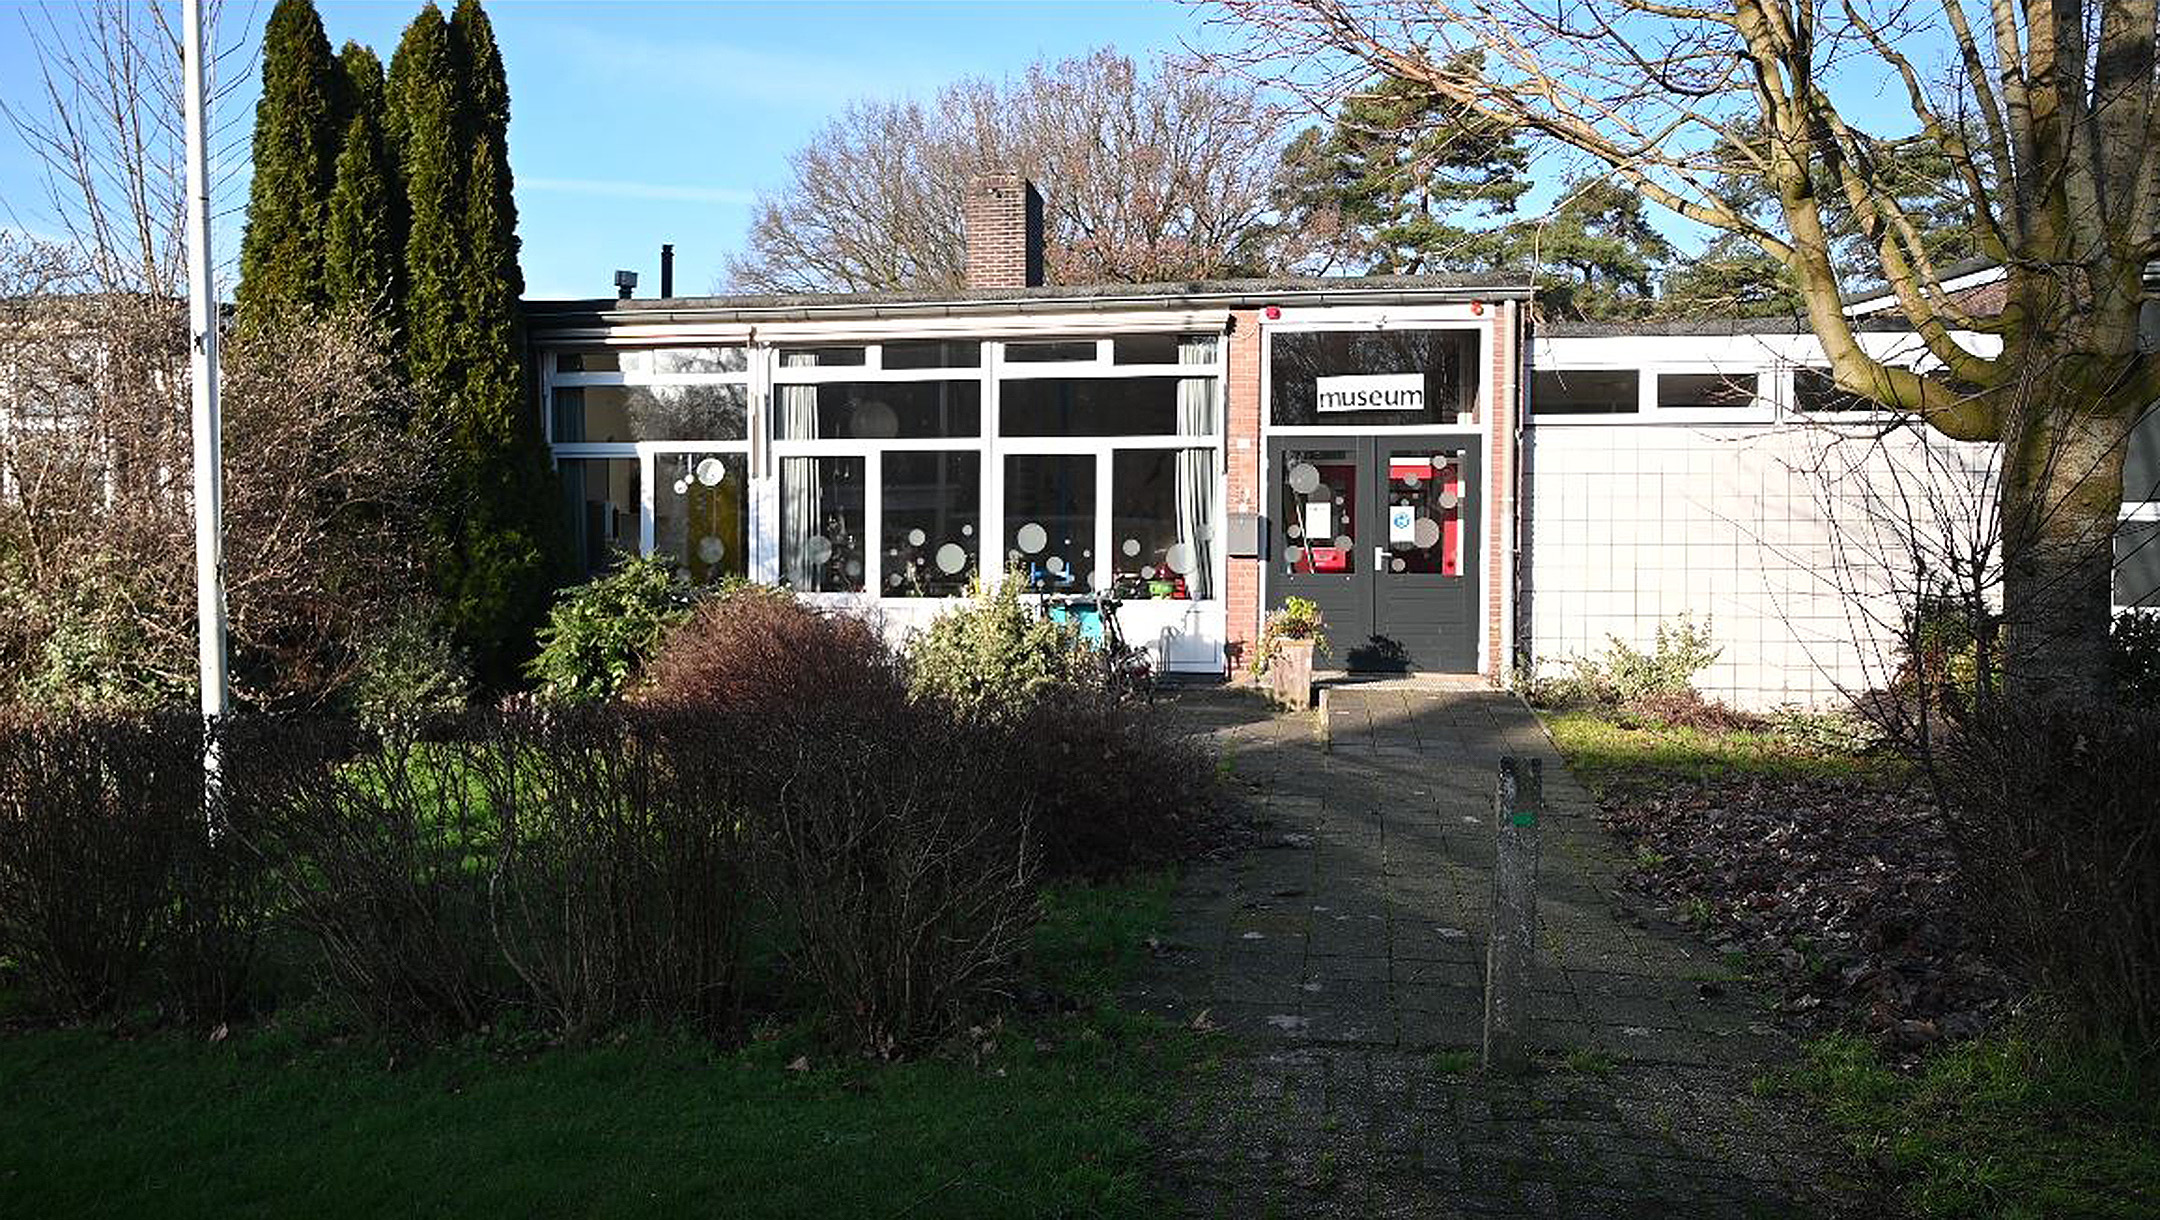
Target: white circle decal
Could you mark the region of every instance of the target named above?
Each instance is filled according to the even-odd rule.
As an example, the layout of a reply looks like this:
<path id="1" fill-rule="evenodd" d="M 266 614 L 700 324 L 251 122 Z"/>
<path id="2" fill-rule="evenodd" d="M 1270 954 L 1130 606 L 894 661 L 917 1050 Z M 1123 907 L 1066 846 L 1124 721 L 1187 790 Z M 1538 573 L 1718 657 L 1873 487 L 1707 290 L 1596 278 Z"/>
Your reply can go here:
<path id="1" fill-rule="evenodd" d="M 939 569 L 946 574 L 957 574 L 965 567 L 967 560 L 967 551 L 957 543 L 946 543 L 938 549 L 935 555 L 935 561 Z"/>
<path id="2" fill-rule="evenodd" d="M 1054 575 L 1062 575 L 1066 570 L 1066 564 L 1062 557 L 1053 555 L 1047 558 L 1044 563 L 1045 570 Z"/>
<path id="3" fill-rule="evenodd" d="M 698 553 L 702 562 L 708 565 L 718 564 L 725 555 L 725 546 L 721 539 L 715 536 L 707 535 L 700 539 L 698 546 Z"/>
<path id="4" fill-rule="evenodd" d="M 715 486 L 722 482 L 725 476 L 725 465 L 718 457 L 709 457 L 699 461 L 695 469 L 697 481 L 706 486 Z"/>
<path id="5" fill-rule="evenodd" d="M 1415 545 L 1422 549 L 1428 549 L 1439 544 L 1442 537 L 1442 529 L 1439 522 L 1429 517 L 1420 517 L 1415 520 L 1414 529 Z"/>
<path id="6" fill-rule="evenodd" d="M 1029 554 L 1039 553 L 1048 543 L 1047 531 L 1040 524 L 1031 522 L 1021 526 L 1015 533 L 1015 543 L 1022 552 Z"/>
<path id="7" fill-rule="evenodd" d="M 828 561 L 833 553 L 833 543 L 827 538 L 821 535 L 810 538 L 804 545 L 804 558 L 811 566 L 820 565 Z"/>
<path id="8" fill-rule="evenodd" d="M 1443 491 L 1438 498 L 1439 507 L 1443 509 L 1453 509 L 1460 503 L 1460 497 L 1455 491 Z"/>
<path id="9" fill-rule="evenodd" d="M 1189 544 L 1181 542 L 1170 547 L 1165 554 L 1165 561 L 1170 569 L 1181 575 L 1193 575 L 1197 565 L 1193 549 Z"/>
<path id="10" fill-rule="evenodd" d="M 926 542 L 926 534 L 921 528 L 909 530 L 907 537 L 908 545 L 920 547 Z"/>
<path id="11" fill-rule="evenodd" d="M 1121 545 L 1122 552 L 1127 556 L 1137 556 L 1142 549 L 1138 539 L 1128 538 Z"/>
<path id="12" fill-rule="evenodd" d="M 1320 485 L 1320 476 L 1316 467 L 1308 463 L 1299 463 L 1291 468 L 1287 477 L 1288 484 L 1292 490 L 1302 495 L 1314 492 Z"/>

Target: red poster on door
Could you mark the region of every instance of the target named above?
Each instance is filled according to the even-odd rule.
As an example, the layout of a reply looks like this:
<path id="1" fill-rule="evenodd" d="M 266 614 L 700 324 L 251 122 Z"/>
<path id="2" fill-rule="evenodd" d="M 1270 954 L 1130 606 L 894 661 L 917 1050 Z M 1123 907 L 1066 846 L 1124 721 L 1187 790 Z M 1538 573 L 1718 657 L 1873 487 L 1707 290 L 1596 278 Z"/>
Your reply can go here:
<path id="1" fill-rule="evenodd" d="M 1462 470 L 1461 463 L 1449 463 L 1441 473 L 1443 502 L 1452 501 L 1452 506 L 1443 510 L 1441 521 L 1441 574 L 1445 576 L 1460 576 Z"/>

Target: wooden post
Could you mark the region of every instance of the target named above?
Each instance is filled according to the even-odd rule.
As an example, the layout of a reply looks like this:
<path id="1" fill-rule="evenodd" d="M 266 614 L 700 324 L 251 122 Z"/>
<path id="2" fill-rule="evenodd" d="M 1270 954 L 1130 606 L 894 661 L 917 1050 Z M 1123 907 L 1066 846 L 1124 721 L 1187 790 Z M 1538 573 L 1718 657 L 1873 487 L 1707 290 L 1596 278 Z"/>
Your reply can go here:
<path id="1" fill-rule="evenodd" d="M 1528 759 L 1527 775 L 1514 757 L 1500 759 L 1495 815 L 1496 849 L 1486 983 L 1483 1057 L 1486 1069 L 1514 1073 L 1529 1065 L 1530 1001 L 1536 956 L 1536 894 L 1542 810 L 1542 760 Z"/>

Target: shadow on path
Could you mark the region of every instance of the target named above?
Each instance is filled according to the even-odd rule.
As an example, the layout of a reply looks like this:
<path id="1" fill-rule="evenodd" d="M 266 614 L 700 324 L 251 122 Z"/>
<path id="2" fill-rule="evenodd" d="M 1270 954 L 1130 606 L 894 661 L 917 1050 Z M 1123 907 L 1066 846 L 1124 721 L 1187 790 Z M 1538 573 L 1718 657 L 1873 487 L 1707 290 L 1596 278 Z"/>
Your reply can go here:
<path id="1" fill-rule="evenodd" d="M 1332 689 L 1326 715 L 1273 715 L 1241 690 L 1186 691 L 1172 713 L 1216 739 L 1259 826 L 1255 849 L 1187 872 L 1156 967 L 1126 997 L 1132 1006 L 1225 1034 L 1223 1067 L 1194 1086 L 1159 1137 L 1164 1189 L 1192 1215 L 1487 1216 L 1766 1216 L 1843 1214 L 1854 1206 L 1833 1180 L 1836 1151 L 1797 1107 L 1751 1094 L 1750 1080 L 1796 1051 L 1712 952 L 1632 916 L 1617 880 L 1623 863 L 1531 713 L 1512 694 L 1386 682 Z M 1536 1070 L 1516 1079 L 1485 1077 L 1476 1068 L 1494 829 L 1489 804 L 1501 754 L 1545 759 L 1547 807 L 1541 872 Z"/>

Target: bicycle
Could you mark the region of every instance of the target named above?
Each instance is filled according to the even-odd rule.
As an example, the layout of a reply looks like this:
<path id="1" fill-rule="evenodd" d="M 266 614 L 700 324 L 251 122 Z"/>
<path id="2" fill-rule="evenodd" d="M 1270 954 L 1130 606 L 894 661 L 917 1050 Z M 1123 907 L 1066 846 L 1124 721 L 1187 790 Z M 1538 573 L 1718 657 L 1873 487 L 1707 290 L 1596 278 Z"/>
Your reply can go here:
<path id="1" fill-rule="evenodd" d="M 1099 659 L 1106 687 L 1119 699 L 1135 698 L 1154 703 L 1157 684 L 1153 663 L 1146 649 L 1127 643 L 1119 624 L 1117 610 L 1124 604 L 1122 600 L 1102 591 L 1082 593 L 1041 595 L 1041 611 L 1046 621 L 1075 627 Z"/>

